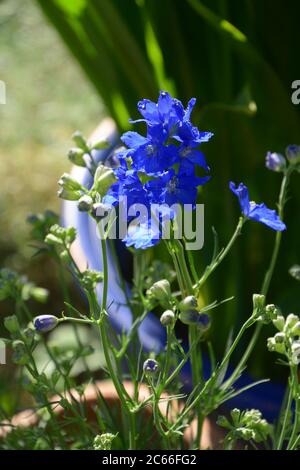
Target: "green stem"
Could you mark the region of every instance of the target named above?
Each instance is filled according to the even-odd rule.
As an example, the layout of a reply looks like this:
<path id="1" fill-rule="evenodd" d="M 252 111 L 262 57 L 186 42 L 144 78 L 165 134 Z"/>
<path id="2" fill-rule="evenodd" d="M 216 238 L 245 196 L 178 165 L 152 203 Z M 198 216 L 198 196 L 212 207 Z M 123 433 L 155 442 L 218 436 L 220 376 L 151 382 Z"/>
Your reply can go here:
<path id="1" fill-rule="evenodd" d="M 103 264 L 103 287 L 102 296 L 100 317 L 97 322 L 99 327 L 99 330 L 106 362 L 110 375 L 122 405 L 124 411 L 129 419 L 130 429 L 129 433 L 130 439 L 130 449 L 135 450 L 135 417 L 129 407 L 127 399 L 130 399 L 124 387 L 120 382 L 112 362 L 110 354 L 110 346 L 109 344 L 105 326 L 106 320 L 107 294 L 108 294 L 108 266 L 106 238 L 105 238 L 101 224 L 98 225 L 101 239 L 102 256 Z"/>
<path id="2" fill-rule="evenodd" d="M 244 223 L 246 219 L 244 217 L 240 217 L 239 221 L 236 227 L 235 231 L 227 245 L 216 257 L 207 268 L 206 268 L 204 273 L 198 282 L 194 286 L 197 290 L 198 292 L 208 278 L 215 270 L 218 266 L 223 260 L 229 252 L 234 244 L 236 240 L 241 233 L 242 228 Z"/>
<path id="3" fill-rule="evenodd" d="M 297 370 L 297 366 L 292 366 L 291 369 L 292 381 L 292 385 L 291 387 L 293 391 L 293 394 L 295 402 L 295 412 L 293 428 L 292 433 L 287 446 L 287 450 L 290 450 L 293 446 L 298 437 L 299 426 L 300 410 L 299 387 L 298 377 Z"/>
<path id="4" fill-rule="evenodd" d="M 276 450 L 280 450 L 282 447 L 286 433 L 286 429 L 288 421 L 292 403 L 293 393 L 293 388 L 294 387 L 290 386 L 289 391 L 287 403 L 283 421 L 282 426 L 281 432 L 279 438 L 277 445 Z"/>
<path id="5" fill-rule="evenodd" d="M 282 232 L 277 232 L 276 234 L 274 246 L 270 262 L 269 267 L 265 275 L 260 294 L 267 296 L 273 275 L 277 260 L 281 242 L 282 236 Z M 233 383 L 236 377 L 238 376 L 245 365 L 256 343 L 261 331 L 262 327 L 262 323 L 257 323 L 256 327 L 250 340 L 248 344 L 247 348 L 235 370 L 230 378 L 230 383 Z M 286 194 L 289 182 L 290 176 L 293 171 L 293 167 L 289 166 L 284 175 L 282 182 L 279 196 L 278 207 L 278 214 L 281 220 L 283 220 L 285 202 L 286 200 Z"/>

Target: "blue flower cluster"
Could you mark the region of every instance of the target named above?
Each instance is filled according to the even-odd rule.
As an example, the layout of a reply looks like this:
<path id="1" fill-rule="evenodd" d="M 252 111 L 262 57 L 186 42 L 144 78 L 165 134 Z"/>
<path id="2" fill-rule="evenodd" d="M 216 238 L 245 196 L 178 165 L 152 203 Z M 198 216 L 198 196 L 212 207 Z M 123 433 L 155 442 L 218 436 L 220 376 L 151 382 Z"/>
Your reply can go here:
<path id="1" fill-rule="evenodd" d="M 209 141 L 213 134 L 209 132 L 202 132 L 190 122 L 191 114 L 197 99 L 192 98 L 185 109 L 180 101 L 171 97 L 169 93 L 161 91 L 157 103 L 144 99 L 138 103 L 138 109 L 143 118 L 133 122 L 146 122 L 147 132 L 146 136 L 131 131 L 124 133 L 121 139 L 127 148 L 122 150 L 118 153 L 119 165 L 114 171 L 118 181 L 113 184 L 104 199 L 104 203 L 115 205 L 119 204 L 122 196 L 127 197 L 127 207 L 138 207 L 142 205 L 149 209 L 148 213 L 140 223 L 130 231 L 124 240 L 127 246 L 133 245 L 137 248 L 147 248 L 157 243 L 161 236 L 161 219 L 155 228 L 151 222 L 151 206 L 155 204 L 171 206 L 175 204 L 188 204 L 194 207 L 196 203 L 197 193 L 197 188 L 205 184 L 209 179 L 208 173 L 209 169 L 204 156 L 198 149 L 200 144 Z M 201 167 L 205 175 L 201 178 L 195 175 L 195 166 Z"/>

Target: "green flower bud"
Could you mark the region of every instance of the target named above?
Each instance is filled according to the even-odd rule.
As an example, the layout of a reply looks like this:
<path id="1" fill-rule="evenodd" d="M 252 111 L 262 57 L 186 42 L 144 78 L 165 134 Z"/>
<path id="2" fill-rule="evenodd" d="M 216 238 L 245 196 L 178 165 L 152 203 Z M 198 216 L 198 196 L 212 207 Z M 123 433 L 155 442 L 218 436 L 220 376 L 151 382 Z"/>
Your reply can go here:
<path id="1" fill-rule="evenodd" d="M 263 308 L 264 310 L 265 302 L 265 296 L 260 294 L 253 294 L 253 298 L 252 296 L 253 302 L 253 309 L 256 310 L 261 311 Z"/>
<path id="2" fill-rule="evenodd" d="M 300 362 L 300 341 L 298 340 L 293 342 L 291 347 L 292 355 L 292 363 L 296 365 L 298 365 Z"/>
<path id="3" fill-rule="evenodd" d="M 168 326 L 173 324 L 175 320 L 175 315 L 173 311 L 171 310 L 167 310 L 161 315 L 160 320 L 161 324 L 164 326 Z"/>
<path id="4" fill-rule="evenodd" d="M 164 279 L 154 283 L 147 291 L 148 296 L 164 303 L 169 303 L 171 296 L 171 289 L 169 281 L 165 279 Z"/>
<path id="5" fill-rule="evenodd" d="M 14 315 L 4 318 L 4 325 L 7 330 L 12 334 L 14 334 L 20 331 L 20 326 L 17 317 Z"/>
<path id="6" fill-rule="evenodd" d="M 86 166 L 85 162 L 84 157 L 85 152 L 80 148 L 74 147 L 76 148 L 71 148 L 68 153 L 68 157 L 70 161 L 74 164 L 78 166 L 84 167 Z"/>
<path id="7" fill-rule="evenodd" d="M 230 413 L 234 424 L 236 425 L 239 421 L 241 413 L 241 411 L 239 409 L 235 408 L 233 410 L 232 409 Z"/>
<path id="8" fill-rule="evenodd" d="M 101 164 L 97 167 L 94 178 L 94 180 L 93 188 L 91 188 L 95 190 L 102 196 L 104 196 L 113 183 L 116 182 L 116 178 L 112 169 Z"/>
<path id="9" fill-rule="evenodd" d="M 94 450 L 111 450 L 113 440 L 115 439 L 116 435 L 109 433 L 103 433 L 105 434 L 97 435 L 94 440 L 93 445 Z"/>
<path id="10" fill-rule="evenodd" d="M 278 315 L 276 319 L 273 320 L 273 323 L 276 328 L 280 331 L 283 331 L 285 324 L 285 319 L 282 315 Z"/>
<path id="11" fill-rule="evenodd" d="M 299 265 L 296 265 L 292 266 L 289 270 L 289 274 L 294 278 L 299 281 L 300 281 L 300 267 Z"/>
<path id="12" fill-rule="evenodd" d="M 93 199 L 88 195 L 83 195 L 78 201 L 78 207 L 79 211 L 83 212 L 87 212 L 91 210 L 93 206 Z"/>
<path id="13" fill-rule="evenodd" d="M 62 186 L 65 190 L 74 191 L 82 190 L 82 185 L 75 180 L 70 174 L 66 173 L 64 173 L 61 177 L 58 182 L 59 186 Z"/>
<path id="14" fill-rule="evenodd" d="M 294 336 L 300 336 L 300 321 L 298 322 L 292 327 L 292 331 L 291 331 Z"/>
<path id="15" fill-rule="evenodd" d="M 271 337 L 267 339 L 267 346 L 268 350 L 272 352 L 275 351 L 275 345 L 276 347 L 275 339 L 272 337 Z"/>
<path id="16" fill-rule="evenodd" d="M 88 150 L 88 147 L 86 139 L 85 139 L 80 131 L 75 131 L 72 136 L 72 139 L 79 148 L 85 151 Z"/>
<path id="17" fill-rule="evenodd" d="M 299 318 L 298 316 L 293 314 L 289 314 L 286 319 L 285 325 L 285 329 L 289 329 L 293 328 L 294 324 L 295 326 L 297 322 L 298 324 Z"/>
<path id="18" fill-rule="evenodd" d="M 62 187 L 57 191 L 57 193 L 58 197 L 65 200 L 75 201 L 81 198 L 81 192 L 77 191 L 73 191 L 67 190 Z"/>
<path id="19" fill-rule="evenodd" d="M 196 309 L 198 307 L 198 303 L 196 297 L 191 295 L 185 298 L 179 303 L 178 308 L 181 311 L 192 309 Z"/>
<path id="20" fill-rule="evenodd" d="M 237 428 L 237 432 L 240 437 L 244 440 L 250 440 L 254 438 L 254 433 L 252 429 L 247 429 L 249 428 L 240 427 L 242 428 Z"/>
<path id="21" fill-rule="evenodd" d="M 46 235 L 45 240 L 46 243 L 50 245 L 59 245 L 63 244 L 63 241 L 61 239 L 50 233 L 51 234 Z"/>
<path id="22" fill-rule="evenodd" d="M 282 332 L 278 332 L 280 333 L 276 333 L 274 337 L 275 343 L 280 344 L 285 342 L 286 337 L 284 333 Z"/>
<path id="23" fill-rule="evenodd" d="M 16 364 L 20 365 L 24 365 L 28 363 L 30 359 L 24 342 L 20 340 L 17 340 L 12 343 L 13 348 L 12 361 Z"/>
<path id="24" fill-rule="evenodd" d="M 30 290 L 30 294 L 32 298 L 38 302 L 43 303 L 45 303 L 47 300 L 49 295 L 49 291 L 47 289 L 39 287 L 34 287 Z"/>

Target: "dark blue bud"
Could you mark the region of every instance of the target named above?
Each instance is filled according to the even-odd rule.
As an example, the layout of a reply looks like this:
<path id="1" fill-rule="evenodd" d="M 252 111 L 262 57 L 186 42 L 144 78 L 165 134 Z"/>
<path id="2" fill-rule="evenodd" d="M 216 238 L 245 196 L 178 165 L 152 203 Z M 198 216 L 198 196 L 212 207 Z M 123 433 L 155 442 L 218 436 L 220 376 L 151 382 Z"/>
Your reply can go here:
<path id="1" fill-rule="evenodd" d="M 196 310 L 185 310 L 187 311 L 182 311 L 179 316 L 180 319 L 184 324 L 197 326 L 201 329 L 206 330 L 210 325 L 210 316 L 204 313 L 200 313 Z"/>
<path id="2" fill-rule="evenodd" d="M 47 332 L 53 329 L 57 326 L 58 322 L 58 318 L 56 316 L 50 315 L 41 315 L 34 318 L 33 322 L 35 329 L 39 332 L 43 332 L 41 333 Z"/>
<path id="3" fill-rule="evenodd" d="M 286 154 L 289 161 L 294 164 L 295 163 L 299 163 L 300 161 L 300 147 L 299 145 L 291 144 L 293 145 L 289 145 L 286 150 Z"/>
<path id="4" fill-rule="evenodd" d="M 152 359 L 148 359 L 144 362 L 143 367 L 143 371 L 147 374 L 155 374 L 157 371 L 159 367 L 158 363 L 156 360 Z"/>

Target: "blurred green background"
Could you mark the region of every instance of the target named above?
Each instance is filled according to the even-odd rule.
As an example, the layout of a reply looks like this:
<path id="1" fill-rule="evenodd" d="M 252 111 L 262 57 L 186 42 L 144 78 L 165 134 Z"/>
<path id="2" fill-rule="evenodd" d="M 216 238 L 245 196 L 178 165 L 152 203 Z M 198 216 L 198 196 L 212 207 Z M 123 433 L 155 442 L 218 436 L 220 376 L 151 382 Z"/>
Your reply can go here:
<path id="1" fill-rule="evenodd" d="M 237 201 L 228 189 L 228 180 L 242 181 L 249 186 L 252 199 L 275 208 L 281 177 L 264 169 L 264 157 L 268 150 L 283 152 L 288 143 L 300 143 L 300 107 L 291 103 L 291 83 L 300 77 L 299 46 L 299 26 L 300 4 L 298 0 L 92 0 L 2 0 L 1 5 L 1 79 L 7 83 L 7 104 L 0 108 L 2 116 L 1 175 L 2 179 L 0 248 L 3 264 L 25 267 L 26 224 L 22 221 L 28 212 L 37 212 L 47 207 L 59 209 L 55 195 L 56 181 L 62 171 L 69 167 L 65 157 L 71 132 L 78 128 L 87 134 L 97 125 L 103 115 L 112 115 L 121 131 L 129 128 L 128 117 L 137 117 L 136 102 L 145 97 L 156 100 L 160 89 L 168 90 L 184 102 L 194 95 L 198 101 L 192 120 L 202 129 L 215 132 L 214 140 L 202 146 L 212 170 L 212 179 L 200 197 L 206 206 L 205 225 L 206 240 L 204 249 L 196 255 L 196 265 L 200 273 L 210 258 L 212 249 L 211 225 L 215 226 L 223 245 L 231 234 L 239 215 Z M 216 310 L 213 335 L 220 354 L 231 326 L 237 327 L 250 312 L 252 293 L 259 291 L 272 248 L 275 233 L 255 223 L 247 225 L 232 254 L 212 277 L 204 293 L 207 302 L 235 295 L 236 301 Z M 278 264 L 268 300 L 279 304 L 286 313 L 299 310 L 299 288 L 296 281 L 289 277 L 288 270 L 291 265 L 300 261 L 299 244 L 299 215 L 300 199 L 299 182 L 295 176 L 291 185 L 286 217 L 288 230 L 284 237 Z M 254 375 L 262 374 L 273 360 L 266 350 L 263 336 L 252 358 L 251 369 Z M 274 368 L 274 377 L 279 377 L 282 369 Z"/>

